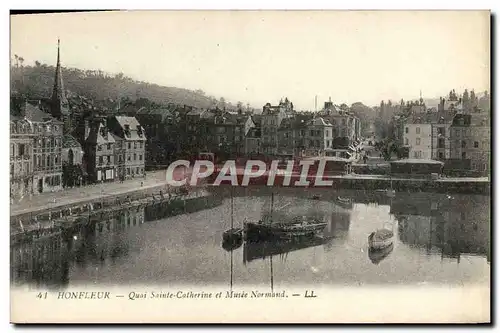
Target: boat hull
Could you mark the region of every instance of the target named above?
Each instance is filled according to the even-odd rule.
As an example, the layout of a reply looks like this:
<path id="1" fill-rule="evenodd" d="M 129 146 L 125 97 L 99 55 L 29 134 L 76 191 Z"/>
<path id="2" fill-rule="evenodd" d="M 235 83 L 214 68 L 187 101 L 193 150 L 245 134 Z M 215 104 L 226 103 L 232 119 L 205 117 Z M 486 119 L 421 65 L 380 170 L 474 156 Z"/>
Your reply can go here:
<path id="1" fill-rule="evenodd" d="M 392 236 L 390 237 L 386 237 L 382 238 L 376 237 L 376 233 L 372 233 L 369 237 L 368 240 L 369 248 L 373 250 L 381 250 L 389 247 L 393 244 L 393 240 Z"/>
<path id="2" fill-rule="evenodd" d="M 313 236 L 322 231 L 323 231 L 327 224 L 325 223 L 321 223 L 305 225 L 275 225 L 271 224 L 269 225 L 249 222 L 245 224 L 245 239 L 248 241 L 266 241 L 280 239 L 291 239 L 297 237 L 304 237 Z"/>

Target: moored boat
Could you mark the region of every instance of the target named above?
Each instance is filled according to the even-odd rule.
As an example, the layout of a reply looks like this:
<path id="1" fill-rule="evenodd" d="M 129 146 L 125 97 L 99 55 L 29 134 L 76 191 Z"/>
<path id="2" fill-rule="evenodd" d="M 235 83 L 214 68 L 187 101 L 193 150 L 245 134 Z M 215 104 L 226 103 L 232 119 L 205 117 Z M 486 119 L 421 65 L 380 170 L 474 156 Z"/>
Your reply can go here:
<path id="1" fill-rule="evenodd" d="M 376 250 L 383 249 L 392 245 L 393 244 L 393 240 L 394 234 L 392 230 L 386 229 L 379 229 L 374 232 L 371 233 L 368 238 L 369 248 L 372 249 Z"/>
<path id="2" fill-rule="evenodd" d="M 245 229 L 244 231 L 246 240 L 253 241 L 284 239 L 290 239 L 296 237 L 313 236 L 324 230 L 328 223 L 326 223 L 315 220 L 306 220 L 298 223 L 274 223 L 266 224 L 262 221 L 255 223 L 249 222 L 245 223 Z"/>

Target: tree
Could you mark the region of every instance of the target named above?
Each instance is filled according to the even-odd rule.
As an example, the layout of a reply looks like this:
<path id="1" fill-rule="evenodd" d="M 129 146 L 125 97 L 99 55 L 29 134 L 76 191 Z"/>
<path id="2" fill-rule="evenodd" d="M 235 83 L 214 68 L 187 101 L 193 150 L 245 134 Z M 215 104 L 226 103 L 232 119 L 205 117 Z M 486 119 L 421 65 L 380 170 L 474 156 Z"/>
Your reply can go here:
<path id="1" fill-rule="evenodd" d="M 222 109 L 226 107 L 226 102 L 224 98 L 222 96 L 219 100 L 219 104 L 218 106 Z"/>

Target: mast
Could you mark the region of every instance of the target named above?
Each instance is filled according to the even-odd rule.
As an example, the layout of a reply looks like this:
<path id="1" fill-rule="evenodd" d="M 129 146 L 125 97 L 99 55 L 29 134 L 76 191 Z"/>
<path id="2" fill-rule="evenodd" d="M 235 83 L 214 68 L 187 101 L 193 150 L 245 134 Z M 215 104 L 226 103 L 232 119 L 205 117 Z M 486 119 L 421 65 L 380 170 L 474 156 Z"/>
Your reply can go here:
<path id="1" fill-rule="evenodd" d="M 273 291 L 273 268 L 272 253 L 270 256 L 270 277 L 271 291 Z M 272 191 L 271 196 L 271 205 L 270 220 L 270 224 L 272 223 L 273 215 L 274 198 L 274 194 Z"/>
<path id="2" fill-rule="evenodd" d="M 231 248 L 230 255 L 230 291 L 232 291 L 233 283 L 233 251 Z"/>
<path id="3" fill-rule="evenodd" d="M 234 217 L 233 199 L 233 188 L 231 185 L 231 229 L 233 229 Z"/>
<path id="4" fill-rule="evenodd" d="M 270 223 L 272 223 L 273 218 L 273 214 L 274 198 L 274 194 L 272 191 L 271 196 L 271 202 L 270 217 Z"/>
<path id="5" fill-rule="evenodd" d="M 270 257 L 270 268 L 271 278 L 270 282 L 271 286 L 271 293 L 273 290 L 273 267 L 272 254 Z"/>

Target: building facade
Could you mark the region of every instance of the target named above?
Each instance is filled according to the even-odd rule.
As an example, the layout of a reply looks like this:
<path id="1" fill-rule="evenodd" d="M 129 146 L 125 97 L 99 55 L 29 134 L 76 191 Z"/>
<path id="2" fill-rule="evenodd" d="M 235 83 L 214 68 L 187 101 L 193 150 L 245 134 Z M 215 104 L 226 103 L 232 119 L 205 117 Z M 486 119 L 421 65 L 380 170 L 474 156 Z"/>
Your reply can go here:
<path id="1" fill-rule="evenodd" d="M 285 101 L 281 100 L 278 106 L 274 106 L 269 103 L 263 106 L 263 111 L 261 117 L 261 124 L 262 146 L 264 154 L 273 155 L 279 154 L 279 135 L 278 131 L 284 118 L 290 118 L 293 113 L 293 104 L 286 99 Z"/>
<path id="2" fill-rule="evenodd" d="M 409 158 L 422 159 L 432 159 L 432 123 L 428 114 L 424 113 L 422 114 L 415 114 L 410 117 L 405 127 L 404 140 L 404 145 L 409 148 Z"/>
<path id="3" fill-rule="evenodd" d="M 31 123 L 25 119 L 11 115 L 10 124 L 10 195 L 12 199 L 20 199 L 33 193 L 33 157 L 34 129 Z"/>
<path id="4" fill-rule="evenodd" d="M 490 169 L 491 148 L 490 143 L 491 134 L 489 116 L 484 112 L 477 111 L 470 114 L 457 114 L 454 118 L 450 130 L 450 155 L 451 159 L 469 161 L 470 170 L 484 176 L 489 175 Z"/>
<path id="5" fill-rule="evenodd" d="M 114 181 L 117 176 L 115 169 L 115 140 L 108 128 L 105 118 L 96 118 L 86 122 L 86 131 L 88 134 L 85 141 L 85 158 L 87 167 L 88 179 L 91 183 L 100 182 L 107 182 Z"/>
<path id="6" fill-rule="evenodd" d="M 144 128 L 140 124 L 135 117 L 119 116 L 109 117 L 107 121 L 107 126 L 111 132 L 123 140 L 123 151 L 124 163 L 119 166 L 119 168 L 123 169 L 125 178 L 143 177 L 145 174 L 145 170 L 146 136 Z"/>

